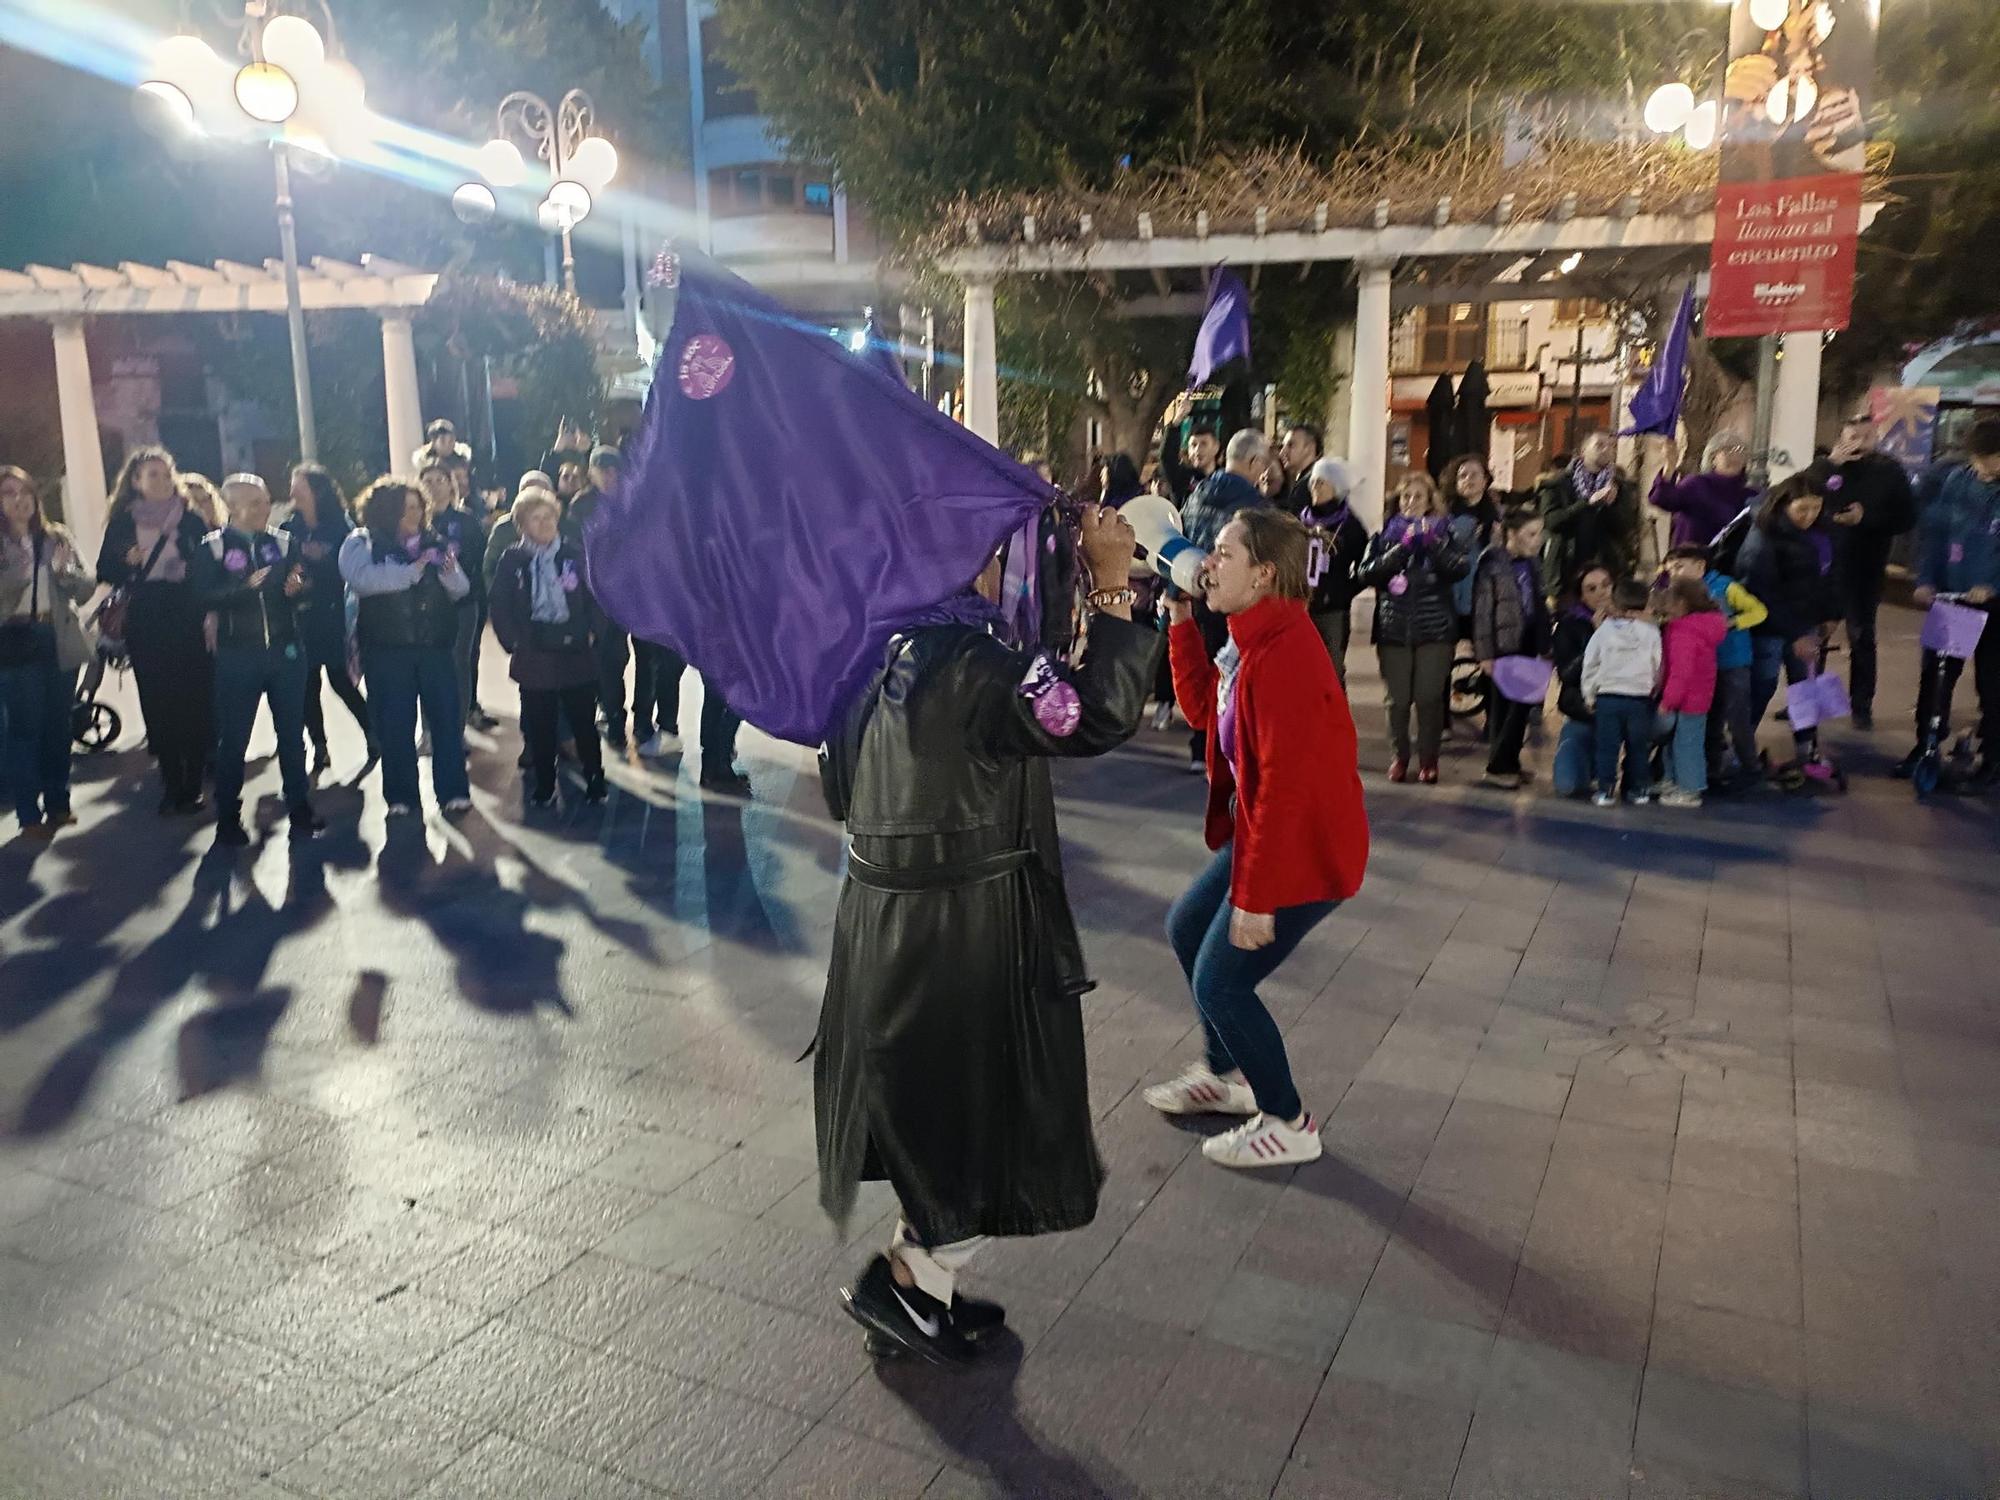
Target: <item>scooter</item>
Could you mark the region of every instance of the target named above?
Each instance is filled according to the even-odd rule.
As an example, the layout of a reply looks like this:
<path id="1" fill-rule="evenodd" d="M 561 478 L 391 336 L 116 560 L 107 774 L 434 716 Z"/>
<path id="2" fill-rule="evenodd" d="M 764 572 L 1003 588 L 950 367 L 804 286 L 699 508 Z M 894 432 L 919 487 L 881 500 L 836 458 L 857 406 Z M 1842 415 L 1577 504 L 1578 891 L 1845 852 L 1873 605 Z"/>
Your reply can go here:
<path id="1" fill-rule="evenodd" d="M 1940 650 L 1931 653 L 1927 686 L 1932 707 L 1920 733 L 1917 758 L 1911 763 L 1909 774 L 1916 797 L 1922 802 L 1944 787 L 1953 784 L 1970 772 L 1972 761 L 1972 736 L 1968 734 L 1961 737 L 1956 747 L 1947 753 L 1946 742 L 1949 737 L 1949 719 L 1946 688 L 1947 663 L 1966 659 Z M 1964 595 L 1938 594 L 1937 602 L 1964 603 Z M 1948 779 L 1945 774 L 1947 759 L 1959 774 Z"/>

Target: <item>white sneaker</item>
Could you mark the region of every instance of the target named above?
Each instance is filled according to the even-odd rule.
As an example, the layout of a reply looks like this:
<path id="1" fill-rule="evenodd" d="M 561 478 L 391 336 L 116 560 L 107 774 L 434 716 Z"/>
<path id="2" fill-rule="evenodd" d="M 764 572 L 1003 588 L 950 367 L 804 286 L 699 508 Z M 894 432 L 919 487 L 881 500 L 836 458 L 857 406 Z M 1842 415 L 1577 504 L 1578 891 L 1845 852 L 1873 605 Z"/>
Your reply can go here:
<path id="1" fill-rule="evenodd" d="M 1663 807 L 1674 808 L 1699 808 L 1703 806 L 1703 794 L 1678 786 L 1660 793 L 1659 800 Z"/>
<path id="2" fill-rule="evenodd" d="M 1308 1112 L 1301 1127 L 1296 1129 L 1282 1122 L 1272 1120 L 1260 1113 L 1240 1126 L 1204 1141 L 1201 1154 L 1213 1163 L 1232 1168 L 1259 1168 L 1298 1165 L 1318 1159 L 1324 1153 L 1317 1120 Z"/>
<path id="3" fill-rule="evenodd" d="M 1240 1077 L 1227 1078 L 1214 1074 L 1204 1061 L 1191 1063 L 1176 1079 L 1147 1088 L 1143 1094 L 1146 1103 L 1162 1113 L 1171 1115 L 1214 1114 L 1249 1116 L 1258 1113 L 1254 1093 Z"/>
<path id="4" fill-rule="evenodd" d="M 663 758 L 679 752 L 681 748 L 681 742 L 678 736 L 657 731 L 638 745 L 637 752 L 642 758 L 655 759 Z"/>
<path id="5" fill-rule="evenodd" d="M 1174 711 L 1174 705 L 1170 702 L 1161 702 L 1156 708 L 1152 721 L 1152 726 L 1155 731 L 1165 731 L 1171 727 Z"/>
<path id="6" fill-rule="evenodd" d="M 1598 792 L 1592 797 L 1593 804 L 1599 808 L 1608 808 L 1617 806 L 1618 799 L 1614 794 L 1607 792 Z"/>

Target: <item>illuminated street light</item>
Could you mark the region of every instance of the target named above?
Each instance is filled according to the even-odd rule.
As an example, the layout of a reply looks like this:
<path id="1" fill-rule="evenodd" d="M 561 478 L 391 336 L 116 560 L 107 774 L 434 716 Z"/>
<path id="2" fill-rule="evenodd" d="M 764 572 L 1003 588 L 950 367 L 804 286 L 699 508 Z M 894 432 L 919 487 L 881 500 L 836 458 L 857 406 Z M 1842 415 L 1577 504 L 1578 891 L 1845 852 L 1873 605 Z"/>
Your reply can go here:
<path id="1" fill-rule="evenodd" d="M 483 183 L 467 183 L 459 187 L 452 195 L 451 204 L 455 216 L 466 225 L 475 226 L 490 220 L 497 210 L 497 199 L 492 189 Z"/>
<path id="2" fill-rule="evenodd" d="M 554 179 L 537 210 L 537 222 L 544 232 L 561 237 L 564 286 L 573 296 L 576 291 L 572 230 L 592 212 L 593 194 L 604 190 L 616 174 L 620 162 L 611 142 L 593 133 L 594 105 L 588 93 L 573 88 L 553 107 L 539 95 L 523 90 L 508 95 L 498 107 L 496 137 L 481 147 L 475 158 L 476 169 L 489 187 L 503 190 L 521 185 L 528 177 L 527 161 L 512 137 L 524 139 Z"/>
<path id="3" fill-rule="evenodd" d="M 300 168 L 314 174 L 331 169 L 336 141 L 363 124 L 365 89 L 359 73 L 338 56 L 331 13 L 324 0 L 243 0 L 236 55 L 247 60 L 233 71 L 203 39 L 179 34 L 162 43 L 152 58 L 152 73 L 135 88 L 142 118 L 163 131 L 182 135 L 208 128 L 240 133 L 244 119 L 269 128 L 275 170 L 275 206 L 280 238 L 302 462 L 317 460 L 316 434 L 299 273 L 290 171 L 295 151 Z M 324 31 L 294 10 L 309 3 L 324 24 Z"/>
<path id="4" fill-rule="evenodd" d="M 1656 134 L 1670 134 L 1680 130 L 1686 125 L 1695 107 L 1695 97 L 1691 88 L 1684 83 L 1671 82 L 1661 86 L 1653 92 L 1644 106 L 1643 117 L 1648 128 Z"/>

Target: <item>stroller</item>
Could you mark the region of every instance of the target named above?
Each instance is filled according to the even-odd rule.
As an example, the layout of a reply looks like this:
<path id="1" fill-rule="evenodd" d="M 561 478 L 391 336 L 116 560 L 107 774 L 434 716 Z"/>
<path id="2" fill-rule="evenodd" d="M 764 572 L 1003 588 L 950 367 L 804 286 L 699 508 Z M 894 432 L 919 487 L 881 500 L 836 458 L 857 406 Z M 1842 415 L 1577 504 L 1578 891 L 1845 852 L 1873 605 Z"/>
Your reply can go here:
<path id="1" fill-rule="evenodd" d="M 72 706 L 71 721 L 71 738 L 78 746 L 91 753 L 104 751 L 116 743 L 122 733 L 122 717 L 114 707 L 98 697 L 108 669 L 127 670 L 129 658 L 122 640 L 100 628 L 89 663 L 83 671 Z M 92 616 L 92 627 L 100 627 L 106 612 L 103 605 Z"/>

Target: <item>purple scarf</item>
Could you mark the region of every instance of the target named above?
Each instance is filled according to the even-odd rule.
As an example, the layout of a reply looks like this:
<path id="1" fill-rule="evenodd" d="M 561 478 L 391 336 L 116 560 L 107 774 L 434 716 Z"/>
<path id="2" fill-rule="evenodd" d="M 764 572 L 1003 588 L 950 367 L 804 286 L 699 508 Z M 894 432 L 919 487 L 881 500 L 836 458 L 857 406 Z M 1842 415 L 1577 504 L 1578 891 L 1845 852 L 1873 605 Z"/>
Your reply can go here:
<path id="1" fill-rule="evenodd" d="M 1590 470 L 1580 455 L 1572 463 L 1569 476 L 1572 488 L 1578 497 L 1587 501 L 1602 487 L 1607 479 L 1615 473 L 1615 462 L 1599 470 Z"/>

